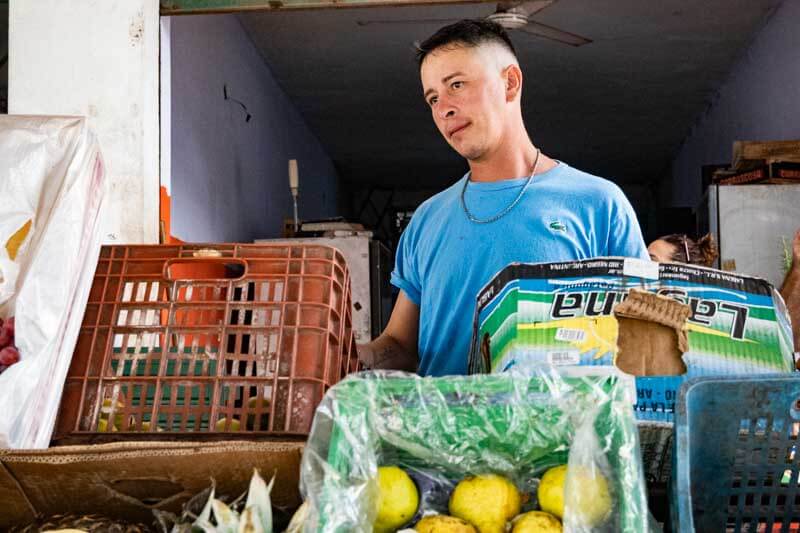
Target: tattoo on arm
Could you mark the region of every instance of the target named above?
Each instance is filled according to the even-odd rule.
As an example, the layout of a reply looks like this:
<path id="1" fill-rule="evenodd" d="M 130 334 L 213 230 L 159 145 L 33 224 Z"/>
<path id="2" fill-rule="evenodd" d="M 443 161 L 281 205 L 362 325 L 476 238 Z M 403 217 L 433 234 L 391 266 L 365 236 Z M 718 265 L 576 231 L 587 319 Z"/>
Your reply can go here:
<path id="1" fill-rule="evenodd" d="M 366 356 L 362 360 L 367 367 L 374 369 L 385 369 L 413 371 L 417 370 L 416 358 L 393 339 L 385 337 L 380 338 L 364 347 Z"/>

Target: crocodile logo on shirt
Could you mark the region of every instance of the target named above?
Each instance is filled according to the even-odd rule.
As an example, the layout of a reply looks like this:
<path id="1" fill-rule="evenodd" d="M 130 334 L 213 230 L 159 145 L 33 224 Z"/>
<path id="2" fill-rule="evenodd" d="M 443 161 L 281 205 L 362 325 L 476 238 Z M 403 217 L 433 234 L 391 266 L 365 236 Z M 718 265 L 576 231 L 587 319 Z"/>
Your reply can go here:
<path id="1" fill-rule="evenodd" d="M 548 227 L 549 229 L 554 232 L 560 232 L 565 233 L 567 232 L 567 228 L 565 224 L 560 221 L 556 220 L 549 222 Z"/>

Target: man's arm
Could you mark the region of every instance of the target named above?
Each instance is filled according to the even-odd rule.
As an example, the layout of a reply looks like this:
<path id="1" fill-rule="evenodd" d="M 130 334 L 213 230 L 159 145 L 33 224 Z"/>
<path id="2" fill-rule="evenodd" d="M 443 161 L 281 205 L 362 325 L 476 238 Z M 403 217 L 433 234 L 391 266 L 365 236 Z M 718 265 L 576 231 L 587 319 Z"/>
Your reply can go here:
<path id="1" fill-rule="evenodd" d="M 795 351 L 800 350 L 800 230 L 798 230 L 794 237 L 792 251 L 793 258 L 791 267 L 785 278 L 782 286 L 780 292 L 786 304 L 792 324 L 795 347 Z"/>
<path id="2" fill-rule="evenodd" d="M 403 370 L 416 373 L 418 365 L 418 347 L 419 307 L 406 296 L 405 292 L 401 291 L 398 298 L 386 328 L 378 338 L 369 343 L 357 347 L 360 360 L 369 368 Z"/>

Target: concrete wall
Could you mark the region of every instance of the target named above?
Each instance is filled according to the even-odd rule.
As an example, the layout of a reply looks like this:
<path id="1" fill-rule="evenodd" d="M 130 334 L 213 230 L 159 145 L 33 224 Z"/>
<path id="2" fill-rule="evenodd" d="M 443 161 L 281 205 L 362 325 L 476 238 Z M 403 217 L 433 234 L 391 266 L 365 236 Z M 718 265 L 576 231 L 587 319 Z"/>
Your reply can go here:
<path id="1" fill-rule="evenodd" d="M 280 236 L 284 218 L 292 215 L 291 198 L 288 186 L 287 159 L 298 159 L 300 179 L 300 217 L 308 219 L 335 215 L 337 210 L 337 174 L 332 162 L 299 113 L 274 79 L 273 75 L 235 15 L 176 16 L 170 20 L 172 174 L 170 178 L 172 199 L 172 235 L 190 241 L 242 241 Z M 238 104 L 223 97 L 223 85 L 227 85 L 229 96 L 243 102 L 252 116 L 249 122 L 245 121 L 246 113 Z"/>
<path id="2" fill-rule="evenodd" d="M 158 117 L 158 51 L 159 37 L 158 0 L 93 1 L 65 2 L 61 0 L 14 0 L 9 6 L 9 114 L 83 115 L 97 134 L 105 160 L 110 186 L 107 215 L 106 242 L 158 243 L 159 132 Z"/>
<path id="3" fill-rule="evenodd" d="M 677 154 L 672 166 L 672 183 L 665 202 L 671 205 L 693 207 L 701 200 L 701 165 L 731 162 L 732 144 L 734 140 L 777 140 L 800 139 L 800 30 L 800 0 L 785 0 L 770 17 L 734 68 L 707 110 L 694 127 Z"/>

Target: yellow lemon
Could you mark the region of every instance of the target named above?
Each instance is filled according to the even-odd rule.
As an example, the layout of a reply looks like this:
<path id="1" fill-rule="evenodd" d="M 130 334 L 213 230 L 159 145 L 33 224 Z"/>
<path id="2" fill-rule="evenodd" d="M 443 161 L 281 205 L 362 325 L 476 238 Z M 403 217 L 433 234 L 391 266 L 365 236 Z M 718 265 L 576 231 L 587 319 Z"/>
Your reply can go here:
<path id="1" fill-rule="evenodd" d="M 259 431 L 267 431 L 269 428 L 269 420 L 271 399 L 266 397 L 260 397 L 256 396 L 250 398 L 248 401 L 248 409 L 250 412 L 246 418 L 246 428 L 249 430 L 255 430 L 255 424 L 256 418 L 255 411 L 260 408 L 259 418 Z"/>
<path id="2" fill-rule="evenodd" d="M 457 485 L 452 494 L 449 503 L 450 514 L 467 521 L 476 526 L 480 533 L 503 533 L 507 522 L 520 513 L 521 504 L 521 496 L 515 485 L 505 477 L 493 474 L 467 477 Z"/>
<path id="3" fill-rule="evenodd" d="M 98 420 L 97 429 L 98 432 L 119 432 L 117 425 L 112 425 L 109 429 L 107 419 L 100 418 L 102 419 Z"/>
<path id="4" fill-rule="evenodd" d="M 458 518 L 444 515 L 427 516 L 419 521 L 413 529 L 418 533 L 478 533 L 473 525 L 465 521 Z"/>
<path id="5" fill-rule="evenodd" d="M 539 505 L 542 510 L 559 518 L 563 518 L 564 510 L 564 488 L 567 469 L 567 465 L 562 465 L 547 470 L 541 479 L 538 489 L 537 494 Z"/>
<path id="6" fill-rule="evenodd" d="M 598 470 L 580 469 L 573 474 L 573 478 L 570 510 L 577 524 L 588 526 L 595 526 L 607 518 L 612 506 L 611 497 L 607 480 Z M 542 478 L 537 492 L 540 507 L 544 511 L 552 514 L 563 520 L 564 514 L 565 483 L 567 471 L 566 464 L 549 469 Z"/>
<path id="7" fill-rule="evenodd" d="M 229 426 L 227 423 L 227 418 L 223 417 L 218 420 L 215 425 L 216 432 L 217 431 L 223 432 L 228 431 L 232 432 L 240 430 L 240 421 L 235 418 L 231 418 Z"/>
<path id="8" fill-rule="evenodd" d="M 124 402 L 120 399 L 118 399 L 114 408 L 114 427 L 121 427 L 123 422 L 123 416 L 122 412 L 125 408 Z M 100 421 L 108 420 L 112 410 L 112 400 L 109 398 L 104 398 L 100 412 Z"/>
<path id="9" fill-rule="evenodd" d="M 540 511 L 532 511 L 521 515 L 515 519 L 512 533 L 562 533 L 562 524 L 556 517 L 548 513 Z"/>
<path id="10" fill-rule="evenodd" d="M 419 496 L 417 488 L 413 481 L 406 472 L 395 466 L 384 466 L 378 468 L 378 476 L 379 490 L 377 514 L 374 526 L 374 531 L 380 533 L 396 531 L 412 519 L 417 510 L 419 503 Z"/>

